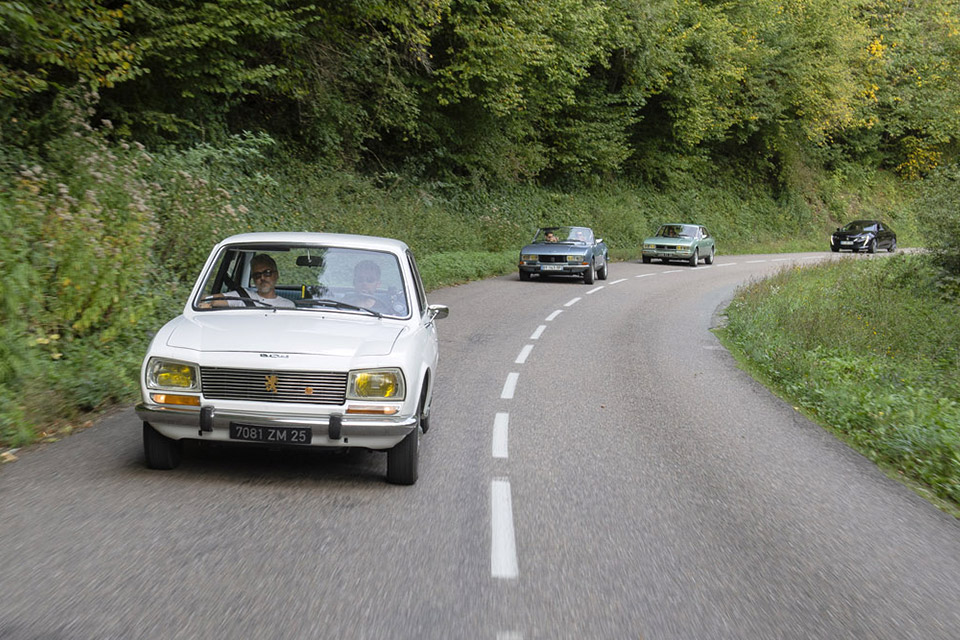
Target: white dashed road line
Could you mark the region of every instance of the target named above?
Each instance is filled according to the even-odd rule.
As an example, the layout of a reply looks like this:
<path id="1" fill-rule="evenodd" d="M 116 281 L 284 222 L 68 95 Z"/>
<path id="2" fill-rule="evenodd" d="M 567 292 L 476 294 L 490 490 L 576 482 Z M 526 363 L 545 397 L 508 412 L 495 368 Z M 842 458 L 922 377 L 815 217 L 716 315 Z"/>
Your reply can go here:
<path id="1" fill-rule="evenodd" d="M 586 292 L 588 296 L 589 295 L 592 294 L 603 289 L 605 287 L 602 285 L 594 288 Z"/>
<path id="2" fill-rule="evenodd" d="M 508 434 L 509 414 L 505 412 L 498 412 L 495 417 L 493 432 L 492 447 L 492 454 L 494 458 L 504 459 L 508 458 Z"/>
<path id="3" fill-rule="evenodd" d="M 517 372 L 512 372 L 508 374 L 501 395 L 501 399 L 511 399 L 513 398 L 519 375 Z"/>
<path id="4" fill-rule="evenodd" d="M 546 328 L 546 325 L 540 325 L 530 337 L 531 340 L 537 340 L 542 334 Z"/>
<path id="5" fill-rule="evenodd" d="M 517 357 L 515 361 L 516 364 L 524 364 L 526 360 L 530 354 L 534 346 L 535 345 L 529 344 L 524 346 L 520 353 Z"/>
<path id="6" fill-rule="evenodd" d="M 491 572 L 493 577 L 505 579 L 516 579 L 518 575 L 518 566 L 512 509 L 511 491 L 509 481 L 505 479 L 494 479 L 491 485 L 491 540 Z"/>
<path id="7" fill-rule="evenodd" d="M 667 274 L 672 273 L 678 273 L 683 272 L 686 270 L 675 269 L 673 270 L 668 270 L 661 273 Z"/>
<path id="8" fill-rule="evenodd" d="M 575 304 L 581 300 L 583 298 L 579 297 L 576 297 L 565 303 L 564 307 L 569 307 Z"/>
<path id="9" fill-rule="evenodd" d="M 635 278 L 640 278 L 652 276 L 656 275 L 656 273 L 646 273 L 644 274 L 636 275 Z"/>
<path id="10" fill-rule="evenodd" d="M 551 321 L 553 320 L 562 313 L 562 310 L 557 310 L 553 312 L 544 320 L 547 321 Z"/>
<path id="11" fill-rule="evenodd" d="M 624 278 L 610 282 L 608 286 L 612 286 L 625 281 L 627 280 Z"/>

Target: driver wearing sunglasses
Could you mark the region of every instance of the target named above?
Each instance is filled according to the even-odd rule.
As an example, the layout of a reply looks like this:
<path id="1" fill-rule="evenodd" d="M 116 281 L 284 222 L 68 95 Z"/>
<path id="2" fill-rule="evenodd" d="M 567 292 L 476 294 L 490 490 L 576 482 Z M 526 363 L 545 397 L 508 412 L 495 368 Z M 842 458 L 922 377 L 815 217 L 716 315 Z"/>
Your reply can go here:
<path id="1" fill-rule="evenodd" d="M 275 288 L 278 280 L 279 274 L 276 263 L 272 257 L 266 254 L 257 254 L 251 259 L 250 270 L 251 268 L 250 279 L 254 289 L 246 288 L 249 298 L 272 306 L 293 308 L 297 305 L 293 301 L 278 295 Z M 247 306 L 238 291 L 231 291 L 224 294 L 217 294 L 215 297 L 224 299 L 199 304 L 201 308 L 212 306 L 218 307 L 222 306 L 239 307 Z"/>

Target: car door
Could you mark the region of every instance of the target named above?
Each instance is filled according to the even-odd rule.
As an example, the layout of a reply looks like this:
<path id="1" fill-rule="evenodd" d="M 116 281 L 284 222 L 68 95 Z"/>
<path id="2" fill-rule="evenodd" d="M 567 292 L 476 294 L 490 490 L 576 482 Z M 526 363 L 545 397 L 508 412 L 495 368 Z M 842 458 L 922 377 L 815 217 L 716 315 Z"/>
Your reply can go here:
<path id="1" fill-rule="evenodd" d="M 893 234 L 883 223 L 879 222 L 877 224 L 877 236 L 878 248 L 889 248 L 892 243 Z"/>

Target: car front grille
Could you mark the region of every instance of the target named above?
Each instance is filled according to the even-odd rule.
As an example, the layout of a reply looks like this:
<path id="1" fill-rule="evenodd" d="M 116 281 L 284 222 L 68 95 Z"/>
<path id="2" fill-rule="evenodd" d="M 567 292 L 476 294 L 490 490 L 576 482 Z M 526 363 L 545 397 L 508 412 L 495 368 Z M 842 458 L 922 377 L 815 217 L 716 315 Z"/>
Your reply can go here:
<path id="1" fill-rule="evenodd" d="M 264 402 L 343 405 L 346 398 L 347 373 L 329 372 L 276 371 L 201 367 L 200 373 L 203 396 L 210 399 L 249 400 Z"/>

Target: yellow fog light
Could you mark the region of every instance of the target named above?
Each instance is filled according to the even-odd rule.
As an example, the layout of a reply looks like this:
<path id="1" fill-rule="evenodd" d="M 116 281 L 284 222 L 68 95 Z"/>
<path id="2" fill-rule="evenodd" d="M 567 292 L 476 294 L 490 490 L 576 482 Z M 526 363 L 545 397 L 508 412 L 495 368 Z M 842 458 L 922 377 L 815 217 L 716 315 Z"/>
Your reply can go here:
<path id="1" fill-rule="evenodd" d="M 347 398 L 355 400 L 376 399 L 402 400 L 405 396 L 405 388 L 402 372 L 398 369 L 379 369 L 375 370 L 352 371 L 348 380 Z"/>

